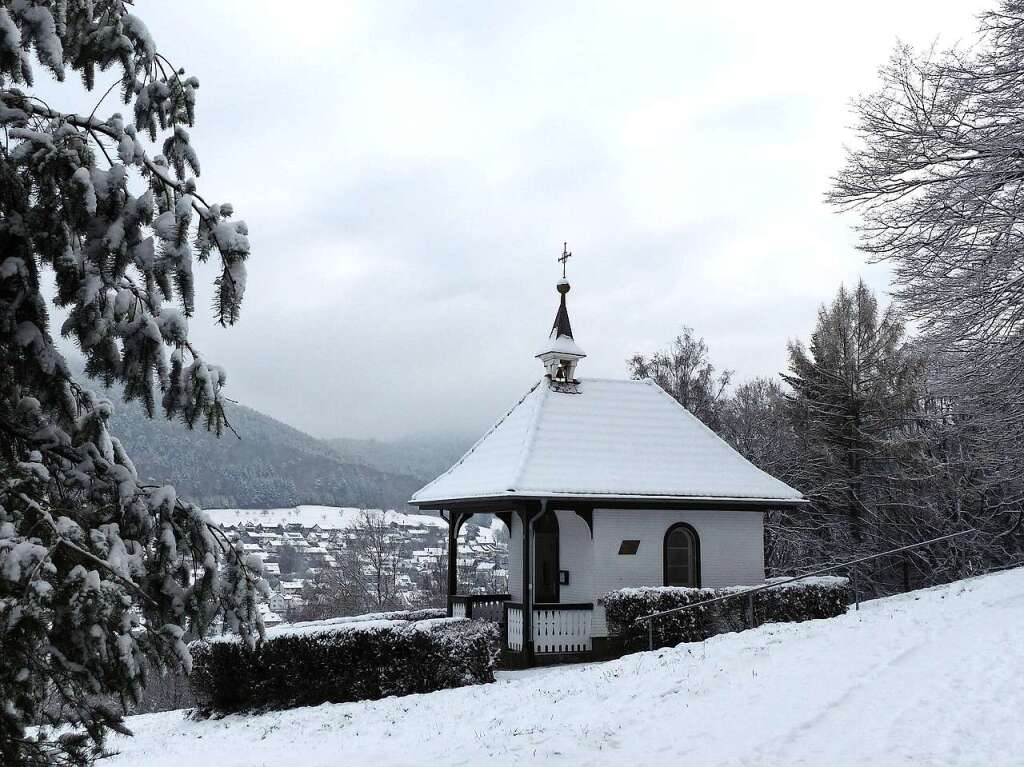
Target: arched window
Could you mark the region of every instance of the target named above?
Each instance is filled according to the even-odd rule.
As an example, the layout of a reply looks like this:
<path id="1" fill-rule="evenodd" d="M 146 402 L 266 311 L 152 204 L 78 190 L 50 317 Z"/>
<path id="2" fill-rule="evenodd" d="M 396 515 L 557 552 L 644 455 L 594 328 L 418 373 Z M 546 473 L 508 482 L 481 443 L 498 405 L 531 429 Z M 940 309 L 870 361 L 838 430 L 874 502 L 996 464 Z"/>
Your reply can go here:
<path id="1" fill-rule="evenodd" d="M 664 585 L 669 586 L 700 587 L 700 577 L 699 539 L 693 527 L 684 523 L 678 523 L 669 528 L 664 538 Z"/>

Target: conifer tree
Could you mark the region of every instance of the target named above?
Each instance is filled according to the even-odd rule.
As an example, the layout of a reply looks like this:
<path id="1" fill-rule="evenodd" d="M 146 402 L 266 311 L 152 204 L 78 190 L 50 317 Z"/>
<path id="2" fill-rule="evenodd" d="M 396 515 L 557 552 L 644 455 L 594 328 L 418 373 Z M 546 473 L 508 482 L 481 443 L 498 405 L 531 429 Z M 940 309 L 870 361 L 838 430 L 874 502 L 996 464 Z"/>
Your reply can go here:
<path id="1" fill-rule="evenodd" d="M 891 469 L 891 462 L 905 434 L 905 425 L 917 408 L 923 377 L 922 361 L 906 346 L 903 325 L 891 307 L 881 312 L 876 298 L 862 280 L 852 292 L 841 286 L 831 305 L 822 307 L 808 348 L 797 342 L 789 345 L 790 374 L 782 376 L 792 389 L 791 414 L 795 430 L 804 440 L 807 465 L 817 477 L 806 490 L 824 506 L 845 519 L 845 530 L 833 525 L 830 546 L 834 551 L 848 544 L 853 552 L 877 530 L 877 504 Z"/>
<path id="2" fill-rule="evenodd" d="M 55 330 L 79 346 L 90 378 L 122 385 L 126 400 L 141 400 L 147 411 L 220 432 L 228 428 L 222 404 L 225 374 L 189 342 L 187 321 L 194 311 L 193 263 L 214 258 L 219 264 L 214 305 L 215 321 L 229 326 L 239 319 L 249 247 L 245 223 L 233 219 L 231 205 L 204 200 L 196 183 L 201 167 L 187 130 L 195 120 L 198 80 L 164 58 L 141 20 L 120 0 L 3 0 L 0 9 L 0 353 L 0 764 L 86 764 L 102 745 L 107 730 L 124 731 L 123 710 L 145 686 L 147 669 L 191 665 L 185 639 L 221 619 L 251 642 L 260 631 L 254 596 L 263 586 L 258 563 L 244 561 L 197 507 L 177 497 L 172 487 L 145 486 L 107 423 L 113 405 L 75 381 L 55 341 Z M 66 113 L 32 94 L 38 67 L 59 81 L 74 75 L 91 91 L 102 72 L 118 76 L 91 114 Z M 57 287 L 51 301 L 68 316 L 59 330 L 52 327 L 45 281 L 51 273 Z M 101 114 L 116 89 L 125 113 Z M 73 731 L 53 740 L 48 725 L 75 724 Z"/>

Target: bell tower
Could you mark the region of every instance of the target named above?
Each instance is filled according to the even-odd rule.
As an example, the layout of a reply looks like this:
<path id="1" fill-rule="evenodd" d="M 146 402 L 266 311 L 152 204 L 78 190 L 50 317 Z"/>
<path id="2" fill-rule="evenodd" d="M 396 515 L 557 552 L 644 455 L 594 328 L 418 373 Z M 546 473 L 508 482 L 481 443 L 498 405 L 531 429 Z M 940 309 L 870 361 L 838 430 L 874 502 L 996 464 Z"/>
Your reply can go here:
<path id="1" fill-rule="evenodd" d="M 562 383 L 576 383 L 575 372 L 578 361 L 586 356 L 585 352 L 577 345 L 573 337 L 566 301 L 566 296 L 571 287 L 565 276 L 565 268 L 567 260 L 572 254 L 568 251 L 566 242 L 563 247 L 563 253 L 559 259 L 563 267 L 563 278 L 555 285 L 560 297 L 560 304 L 547 343 L 536 356 L 540 359 L 545 368 L 547 377 L 553 382 Z"/>

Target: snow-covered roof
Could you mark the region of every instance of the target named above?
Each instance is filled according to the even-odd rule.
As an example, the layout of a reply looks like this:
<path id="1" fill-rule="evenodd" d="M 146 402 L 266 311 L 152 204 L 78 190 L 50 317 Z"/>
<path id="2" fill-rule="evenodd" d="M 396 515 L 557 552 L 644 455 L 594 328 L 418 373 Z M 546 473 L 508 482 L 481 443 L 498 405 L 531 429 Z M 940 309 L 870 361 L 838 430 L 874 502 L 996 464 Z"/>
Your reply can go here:
<path id="1" fill-rule="evenodd" d="M 586 355 L 571 336 L 555 336 L 553 331 L 553 333 L 536 357 L 541 357 L 548 354 L 554 354 L 565 357 L 586 357 Z"/>
<path id="2" fill-rule="evenodd" d="M 575 497 L 629 499 L 738 499 L 748 501 L 799 501 L 802 494 L 750 463 L 652 381 L 584 379 L 573 387 L 553 387 L 546 378 L 541 380 L 464 455 L 454 466 L 413 495 L 411 504 L 432 505 L 445 501 L 507 497 Z"/>

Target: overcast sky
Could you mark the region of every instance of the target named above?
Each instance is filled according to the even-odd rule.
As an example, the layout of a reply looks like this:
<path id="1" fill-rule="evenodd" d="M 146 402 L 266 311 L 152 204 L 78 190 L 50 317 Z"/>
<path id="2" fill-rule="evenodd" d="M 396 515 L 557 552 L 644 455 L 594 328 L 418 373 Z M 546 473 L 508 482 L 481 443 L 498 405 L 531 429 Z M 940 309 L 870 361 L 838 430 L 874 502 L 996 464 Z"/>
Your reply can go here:
<path id="1" fill-rule="evenodd" d="M 201 191 L 208 200 L 231 201 L 249 225 L 253 250 L 242 323 L 224 331 L 201 312 L 190 323 L 197 345 L 229 371 L 229 396 L 318 436 L 395 436 L 428 431 L 479 433 L 543 372 L 534 358 L 554 319 L 561 242 L 569 241 L 570 310 L 576 340 L 588 354 L 579 376 L 625 377 L 628 355 L 656 350 L 688 324 L 708 340 L 716 366 L 734 369 L 740 379 L 784 370 L 786 341 L 808 336 L 819 304 L 858 275 L 884 290 L 886 268 L 865 265 L 846 217 L 831 211 L 821 200 L 851 138 L 849 100 L 877 83 L 877 71 L 899 38 L 918 46 L 969 40 L 981 2 L 922 0 L 784 3 L 348 2 L 298 3 L 196 0 L 140 2 L 135 6 L 165 55 L 201 79 L 195 142 L 202 162 Z"/>

